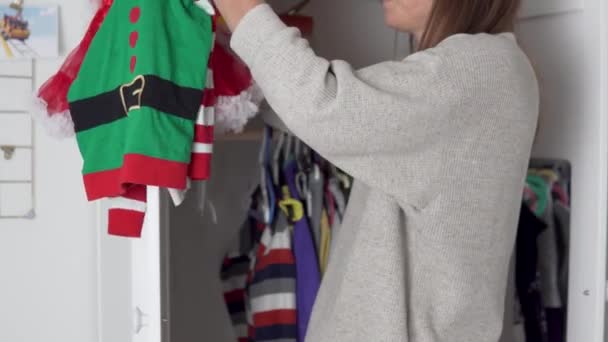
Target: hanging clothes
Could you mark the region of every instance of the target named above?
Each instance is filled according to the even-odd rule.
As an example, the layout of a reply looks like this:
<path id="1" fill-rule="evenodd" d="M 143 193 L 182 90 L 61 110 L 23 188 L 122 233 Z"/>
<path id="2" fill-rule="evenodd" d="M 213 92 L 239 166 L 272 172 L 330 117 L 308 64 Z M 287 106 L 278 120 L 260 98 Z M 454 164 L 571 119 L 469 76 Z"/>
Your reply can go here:
<path id="1" fill-rule="evenodd" d="M 188 171 L 195 125 L 207 77 L 207 63 L 213 40 L 211 16 L 187 0 L 165 2 L 156 0 L 145 2 L 116 2 L 112 4 L 103 23 L 93 39 L 76 78 L 70 88 L 67 96 L 80 150 L 84 160 L 83 173 L 87 197 L 90 201 L 106 197 L 120 197 L 117 210 L 110 214 L 110 233 L 127 236 L 140 236 L 146 198 L 136 198 L 130 193 L 140 193 L 148 185 L 179 189 L 186 188 Z M 181 22 L 180 27 L 188 32 L 188 47 L 178 43 L 183 40 L 182 31 L 158 23 L 158 18 L 168 15 L 171 22 Z M 171 56 L 180 57 L 180 64 L 171 63 Z M 117 37 L 124 37 L 126 44 L 116 44 Z M 158 49 L 166 49 L 166 54 L 149 53 Z M 147 39 L 152 34 L 156 39 Z"/>
<path id="2" fill-rule="evenodd" d="M 559 255 L 559 289 L 562 303 L 567 304 L 568 273 L 568 263 L 570 232 L 570 208 L 567 203 L 556 201 L 554 204 L 554 211 L 555 223 L 558 241 L 558 250 L 562 252 Z"/>
<path id="3" fill-rule="evenodd" d="M 255 257 L 251 264 L 246 293 L 250 309 L 249 318 L 249 341 L 268 341 L 272 340 L 291 341 L 298 341 L 296 299 L 296 264 L 292 247 L 293 243 L 287 218 L 283 212 L 279 212 L 273 226 L 266 225 L 258 246 L 256 248 Z"/>
<path id="4" fill-rule="evenodd" d="M 316 250 L 319 251 L 321 242 L 321 225 L 323 206 L 324 189 L 325 187 L 323 174 L 322 175 L 318 164 L 314 164 L 309 172 L 307 176 L 311 198 L 311 211 L 309 215 L 312 229 L 312 232 Z"/>
<path id="5" fill-rule="evenodd" d="M 547 328 L 547 341 L 552 342 L 564 342 L 565 306 L 566 302 L 560 290 L 560 267 L 563 267 L 564 257 L 564 252 L 560 245 L 564 244 L 562 233 L 557 225 L 556 218 L 554 213 L 555 205 L 558 200 L 559 192 L 554 191 L 554 186 L 560 177 L 553 170 L 543 169 L 530 170 L 528 177 L 528 184 L 533 183 L 533 189 L 542 205 L 537 206 L 535 213 L 546 225 L 546 229 L 537 237 L 538 251 L 538 270 L 540 277 L 540 290 L 545 313 L 545 317 Z"/>
<path id="6" fill-rule="evenodd" d="M 262 192 L 256 191 L 249 217 L 241 229 L 237 243 L 233 245 L 224 261 L 221 273 L 226 304 L 238 340 L 251 342 L 272 340 L 297 341 L 296 280 L 295 260 L 293 254 L 293 243 L 291 229 L 284 213 L 279 211 L 272 225 L 264 223 L 263 209 L 260 198 Z"/>
<path id="7" fill-rule="evenodd" d="M 302 145 L 296 138 L 281 133 L 276 145 L 272 144 L 271 129 L 266 129 L 260 153 L 261 171 L 260 185 L 252 198 L 250 217 L 257 227 L 248 237 L 252 241 L 249 253 L 232 249 L 228 253 L 222 269 L 222 276 L 225 286 L 225 300 L 237 334 L 241 339 L 247 336 L 249 342 L 273 340 L 288 341 L 304 341 L 310 317 L 320 284 L 322 273 L 326 272 L 331 250 L 333 226 L 340 222 L 348 196 L 342 187 L 342 181 L 337 178 L 338 172 L 325 161 Z M 246 281 L 242 281 L 242 264 L 249 260 L 249 268 Z M 318 246 L 316 241 L 314 225 L 318 227 Z M 329 173 L 335 178 L 331 187 Z M 247 324 L 246 335 L 244 326 L 244 320 Z M 241 241 L 246 234 L 241 232 Z M 244 307 L 245 315 L 241 312 Z"/>
<path id="8" fill-rule="evenodd" d="M 537 218 L 527 205 L 522 204 L 518 228 L 518 233 L 516 241 L 516 288 L 524 320 L 525 334 L 528 341 L 547 342 L 547 336 L 546 319 L 541 295 L 537 269 L 538 252 L 537 241 L 538 236 L 548 227 L 544 222 Z"/>
<path id="9" fill-rule="evenodd" d="M 320 275 L 318 258 L 314 244 L 314 240 L 304 211 L 304 207 L 299 198 L 296 183 L 297 163 L 293 161 L 286 166 L 285 175 L 287 186 L 283 193 L 283 202 L 287 202 L 292 211 L 289 218 L 294 228 L 294 249 L 296 261 L 297 277 L 297 300 L 298 322 L 298 341 L 304 341 L 308 325 L 320 285 Z"/>
<path id="10" fill-rule="evenodd" d="M 543 297 L 543 302 L 546 308 L 562 308 L 562 302 L 559 287 L 559 252 L 558 252 L 556 228 L 554 223 L 553 208 L 553 200 L 551 196 L 547 196 L 547 204 L 543 213 L 539 217 L 548 227 L 538 236 L 539 264 L 538 266 L 541 277 L 541 293 Z"/>
<path id="11" fill-rule="evenodd" d="M 542 215 L 545 211 L 547 207 L 548 197 L 549 197 L 548 186 L 545 180 L 541 176 L 533 174 L 528 174 L 526 179 L 526 183 L 530 188 L 535 196 L 533 200 L 529 201 L 529 204 L 536 215 Z"/>
<path id="12" fill-rule="evenodd" d="M 248 217 L 241 228 L 238 238 L 227 254 L 222 265 L 220 276 L 222 282 L 224 298 L 227 308 L 238 342 L 249 342 L 249 332 L 247 319 L 246 298 L 247 276 L 249 272 L 251 261 L 251 252 L 254 247 L 254 241 L 256 241 L 256 234 L 260 227 L 254 218 Z"/>
<path id="13" fill-rule="evenodd" d="M 319 261 L 321 276 L 325 274 L 329 259 L 330 248 L 331 238 L 331 228 L 327 212 L 325 209 L 323 209 L 320 226 L 321 230 L 321 237 L 319 253 Z"/>
<path id="14" fill-rule="evenodd" d="M 543 166 L 529 169 L 527 178 L 519 224 L 516 251 L 516 284 L 521 312 L 524 318 L 526 341 L 565 342 L 566 327 L 569 239 L 570 234 L 569 219 L 570 212 L 569 205 L 569 182 L 570 168 L 569 163 L 562 161 L 539 160 L 531 163 Z"/>

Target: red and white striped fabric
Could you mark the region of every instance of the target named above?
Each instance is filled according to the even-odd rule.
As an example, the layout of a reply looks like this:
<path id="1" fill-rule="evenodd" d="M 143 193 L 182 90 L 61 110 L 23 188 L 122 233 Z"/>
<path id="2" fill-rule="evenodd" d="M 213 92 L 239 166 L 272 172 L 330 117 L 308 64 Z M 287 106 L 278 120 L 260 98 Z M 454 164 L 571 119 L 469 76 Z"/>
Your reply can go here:
<path id="1" fill-rule="evenodd" d="M 202 104 L 198 114 L 195 126 L 191 160 L 189 167 L 188 187 L 184 190 L 178 189 L 168 189 L 175 205 L 180 205 L 185 198 L 186 193 L 192 180 L 200 181 L 209 179 L 211 167 L 211 158 L 213 150 L 214 130 L 214 107 L 216 103 L 216 98 L 214 86 L 213 65 L 211 56 L 209 59 L 206 82 L 206 86 L 203 92 Z M 123 196 L 109 199 L 109 208 L 108 234 L 129 237 L 140 237 L 147 205 L 146 192 L 148 188 L 144 185 L 132 185 Z M 215 17 L 213 17 L 213 38 L 215 41 Z"/>
<path id="2" fill-rule="evenodd" d="M 296 268 L 291 229 L 284 215 L 279 214 L 274 226 L 266 225 L 255 254 L 252 258 L 251 267 L 247 277 L 246 303 L 247 311 L 248 334 L 251 341 L 276 341 L 295 342 L 297 338 L 296 282 Z"/>
<path id="3" fill-rule="evenodd" d="M 192 150 L 192 159 L 190 165 L 190 178 L 193 180 L 206 180 L 210 178 L 211 160 L 213 149 L 215 114 L 216 96 L 214 91 L 213 66 L 210 64 L 207 75 L 207 86 L 204 92 L 203 102 L 196 121 L 194 139 Z"/>
<path id="4" fill-rule="evenodd" d="M 189 167 L 188 187 L 184 190 L 174 189 L 168 189 L 174 204 L 178 206 L 184 201 L 186 193 L 188 192 L 191 181 L 202 181 L 210 179 L 211 167 L 211 159 L 213 151 L 215 116 L 215 108 L 217 100 L 214 77 L 214 60 L 213 55 L 215 50 L 216 28 L 216 23 L 217 17 L 213 16 L 213 42 L 208 64 L 207 77 L 201 105 L 195 124 L 194 137 L 191 160 Z"/>
<path id="5" fill-rule="evenodd" d="M 108 199 L 109 208 L 108 219 L 108 233 L 111 235 L 116 235 L 128 237 L 140 237 L 147 205 L 147 186 L 137 184 L 128 188 L 123 196 Z"/>
<path id="6" fill-rule="evenodd" d="M 202 105 L 196 121 L 191 162 L 189 169 L 188 188 L 191 180 L 207 180 L 210 176 L 213 147 L 216 107 L 220 98 L 222 111 L 227 118 L 230 113 L 231 118 L 222 121 L 238 121 L 234 117 L 250 117 L 253 109 L 257 112 L 257 107 L 251 105 L 250 92 L 251 77 L 244 65 L 238 66 L 234 58 L 224 51 L 213 53 L 217 49 L 216 32 L 218 17 L 217 12 L 209 0 L 195 0 L 196 4 L 212 16 L 213 23 L 212 27 L 213 33 L 212 50 L 208 60 L 208 70 L 206 88 L 203 94 Z M 58 74 L 43 85 L 36 96 L 37 102 L 46 104 L 41 109 L 41 116 L 49 125 L 50 132 L 55 132 L 57 136 L 73 136 L 73 125 L 68 108 L 67 91 L 72 83 L 90 43 L 112 3 L 112 0 L 91 0 L 99 9 L 81 43 L 66 60 Z M 109 233 L 113 235 L 136 237 L 140 236 L 146 209 L 146 185 L 131 185 L 123 196 L 109 199 Z M 186 190 L 168 189 L 177 206 L 184 200 Z M 217 94 L 215 83 L 217 75 L 214 71 L 219 68 L 217 63 L 221 63 L 221 94 Z"/>
<path id="7" fill-rule="evenodd" d="M 212 49 L 208 61 L 207 78 L 200 109 L 196 120 L 188 180 L 186 189 L 167 189 L 176 207 L 183 202 L 192 181 L 204 181 L 209 179 L 211 175 L 211 162 L 216 124 L 219 123 L 223 132 L 232 131 L 237 132 L 241 131 L 247 122 L 258 110 L 258 104 L 262 101 L 262 96 L 253 83 L 250 73 L 246 66 L 217 41 L 217 24 L 219 17 L 214 14 L 212 27 L 213 33 Z M 131 237 L 138 237 L 141 233 L 146 207 L 146 187 L 142 185 L 133 185 L 122 197 L 110 199 L 109 225 L 108 230 L 110 234 Z M 198 5 L 207 10 L 209 6 L 206 1 L 199 1 Z"/>

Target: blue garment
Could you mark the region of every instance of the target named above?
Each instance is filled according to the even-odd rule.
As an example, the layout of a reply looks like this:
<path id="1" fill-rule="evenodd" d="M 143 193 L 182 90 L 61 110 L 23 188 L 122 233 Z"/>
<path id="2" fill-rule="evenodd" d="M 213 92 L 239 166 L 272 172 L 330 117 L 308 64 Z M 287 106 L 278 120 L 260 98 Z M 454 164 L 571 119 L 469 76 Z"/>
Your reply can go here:
<path id="1" fill-rule="evenodd" d="M 321 277 L 320 276 L 319 264 L 312 234 L 306 215 L 304 215 L 294 223 L 294 250 L 296 265 L 296 282 L 298 334 L 298 341 L 303 342 L 305 338 L 314 303 L 320 286 Z M 296 183 L 296 176 L 298 171 L 297 162 L 293 161 L 287 164 L 284 173 L 291 197 L 301 202 L 298 193 Z"/>

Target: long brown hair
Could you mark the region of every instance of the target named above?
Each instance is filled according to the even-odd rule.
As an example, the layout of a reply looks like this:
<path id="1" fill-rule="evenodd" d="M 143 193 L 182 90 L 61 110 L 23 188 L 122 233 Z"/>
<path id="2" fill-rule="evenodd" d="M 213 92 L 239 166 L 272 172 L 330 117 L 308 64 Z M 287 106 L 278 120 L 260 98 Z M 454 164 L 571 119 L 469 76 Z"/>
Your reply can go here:
<path id="1" fill-rule="evenodd" d="M 520 6 L 521 0 L 433 0 L 433 7 L 423 35 L 419 43 L 418 50 L 422 50 L 433 47 L 446 38 L 454 34 L 461 33 L 466 33 L 470 34 L 483 33 L 495 34 L 505 32 L 513 31 L 514 23 Z"/>

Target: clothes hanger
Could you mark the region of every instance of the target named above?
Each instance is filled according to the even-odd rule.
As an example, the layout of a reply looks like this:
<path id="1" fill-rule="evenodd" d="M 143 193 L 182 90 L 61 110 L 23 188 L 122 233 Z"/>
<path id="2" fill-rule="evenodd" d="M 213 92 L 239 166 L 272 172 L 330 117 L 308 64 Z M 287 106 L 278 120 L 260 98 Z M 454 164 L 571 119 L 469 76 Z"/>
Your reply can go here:
<path id="1" fill-rule="evenodd" d="M 276 196 L 276 190 L 279 185 L 278 183 L 280 180 L 278 178 L 276 186 L 273 182 L 272 175 L 270 169 L 270 157 L 272 154 L 272 133 L 268 136 L 269 142 L 267 145 L 267 151 L 268 161 L 264 168 L 264 172 L 266 179 L 266 190 L 268 194 L 269 218 L 268 223 L 270 226 L 273 222 L 276 216 L 277 201 Z"/>
<path id="2" fill-rule="evenodd" d="M 196 5 L 204 10 L 211 16 L 215 15 L 217 13 L 214 7 L 209 0 L 194 0 L 194 2 Z"/>
<path id="3" fill-rule="evenodd" d="M 309 184 L 309 180 L 307 174 L 300 170 L 296 175 L 296 186 L 298 193 L 299 197 L 303 200 L 306 206 L 306 212 L 309 218 L 312 217 L 312 195 Z"/>
<path id="4" fill-rule="evenodd" d="M 346 174 L 340 171 L 338 171 L 340 181 L 341 181 L 344 188 L 344 189 L 349 190 L 351 189 L 352 183 L 352 179 Z"/>
<path id="5" fill-rule="evenodd" d="M 259 156 L 260 171 L 260 186 L 261 198 L 262 202 L 261 205 L 265 223 L 269 224 L 271 220 L 270 208 L 270 204 L 267 180 L 268 177 L 267 172 L 267 168 L 269 156 L 269 147 L 272 134 L 272 130 L 270 127 L 266 126 L 264 130 L 262 145 Z"/>
<path id="6" fill-rule="evenodd" d="M 544 168 L 540 169 L 532 169 L 528 170 L 529 174 L 535 174 L 540 176 L 546 178 L 549 183 L 553 183 L 559 181 L 560 177 L 559 173 L 555 170 L 551 169 Z"/>
<path id="7" fill-rule="evenodd" d="M 335 198 L 330 188 L 330 184 L 326 187 L 325 194 L 325 205 L 329 220 L 329 224 L 333 227 L 335 219 L 336 211 L 336 207 Z"/>
<path id="8" fill-rule="evenodd" d="M 294 156 L 292 148 L 293 148 L 294 142 L 294 136 L 290 134 L 287 134 L 286 137 L 285 141 L 285 145 L 283 149 L 283 166 L 284 168 L 293 160 Z"/>
<path id="9" fill-rule="evenodd" d="M 305 158 L 304 151 L 306 147 L 299 138 L 293 135 L 294 154 L 294 158 L 296 162 L 298 171 L 296 175 L 296 186 L 298 193 L 299 198 L 305 203 L 306 211 L 307 212 L 309 219 L 312 215 L 312 194 L 310 189 L 308 176 L 306 164 L 304 158 Z"/>
<path id="10" fill-rule="evenodd" d="M 556 195 L 559 201 L 566 205 L 570 206 L 570 198 L 569 194 L 570 190 L 571 168 L 571 164 L 568 160 L 558 159 L 532 158 L 530 162 L 530 170 L 553 181 L 553 185 L 551 188 L 551 194 Z"/>
<path id="11" fill-rule="evenodd" d="M 294 156 L 297 164 L 300 171 L 304 171 L 304 166 L 302 160 L 303 154 L 302 143 L 300 139 L 296 137 L 294 137 Z"/>
<path id="12" fill-rule="evenodd" d="M 293 15 L 298 14 L 303 8 L 309 4 L 311 0 L 302 0 L 295 4 L 286 11 L 284 12 L 291 15 Z"/>
<path id="13" fill-rule="evenodd" d="M 313 151 L 309 146 L 305 145 L 303 147 L 303 160 L 305 164 L 305 170 L 308 172 L 312 166 L 313 164 Z"/>
<path id="14" fill-rule="evenodd" d="M 269 217 L 268 224 L 272 224 L 276 215 L 277 201 L 275 191 L 275 189 L 272 182 L 271 176 L 269 172 L 265 172 L 265 175 L 267 179 L 267 187 L 269 206 Z"/>
<path id="15" fill-rule="evenodd" d="M 272 165 L 272 171 L 273 181 L 275 186 L 279 186 L 280 178 L 280 169 L 279 162 L 282 150 L 287 134 L 283 132 L 278 132 L 279 136 L 278 141 L 273 152 Z"/>
<path id="16" fill-rule="evenodd" d="M 339 180 L 343 188 L 347 190 L 350 189 L 351 185 L 351 179 L 345 174 L 338 169 L 335 165 L 331 164 L 330 163 L 329 171 L 332 178 L 335 178 Z"/>
<path id="17" fill-rule="evenodd" d="M 332 177 L 329 181 L 328 189 L 333 198 L 333 201 L 338 212 L 340 218 L 343 218 L 346 206 L 346 199 L 344 194 L 341 190 L 339 184 L 340 180 Z"/>
<path id="18" fill-rule="evenodd" d="M 554 171 L 559 175 L 562 180 L 564 179 L 569 181 L 571 177 L 571 163 L 567 160 L 557 159 L 532 158 L 528 166 L 533 169 L 550 169 Z"/>

